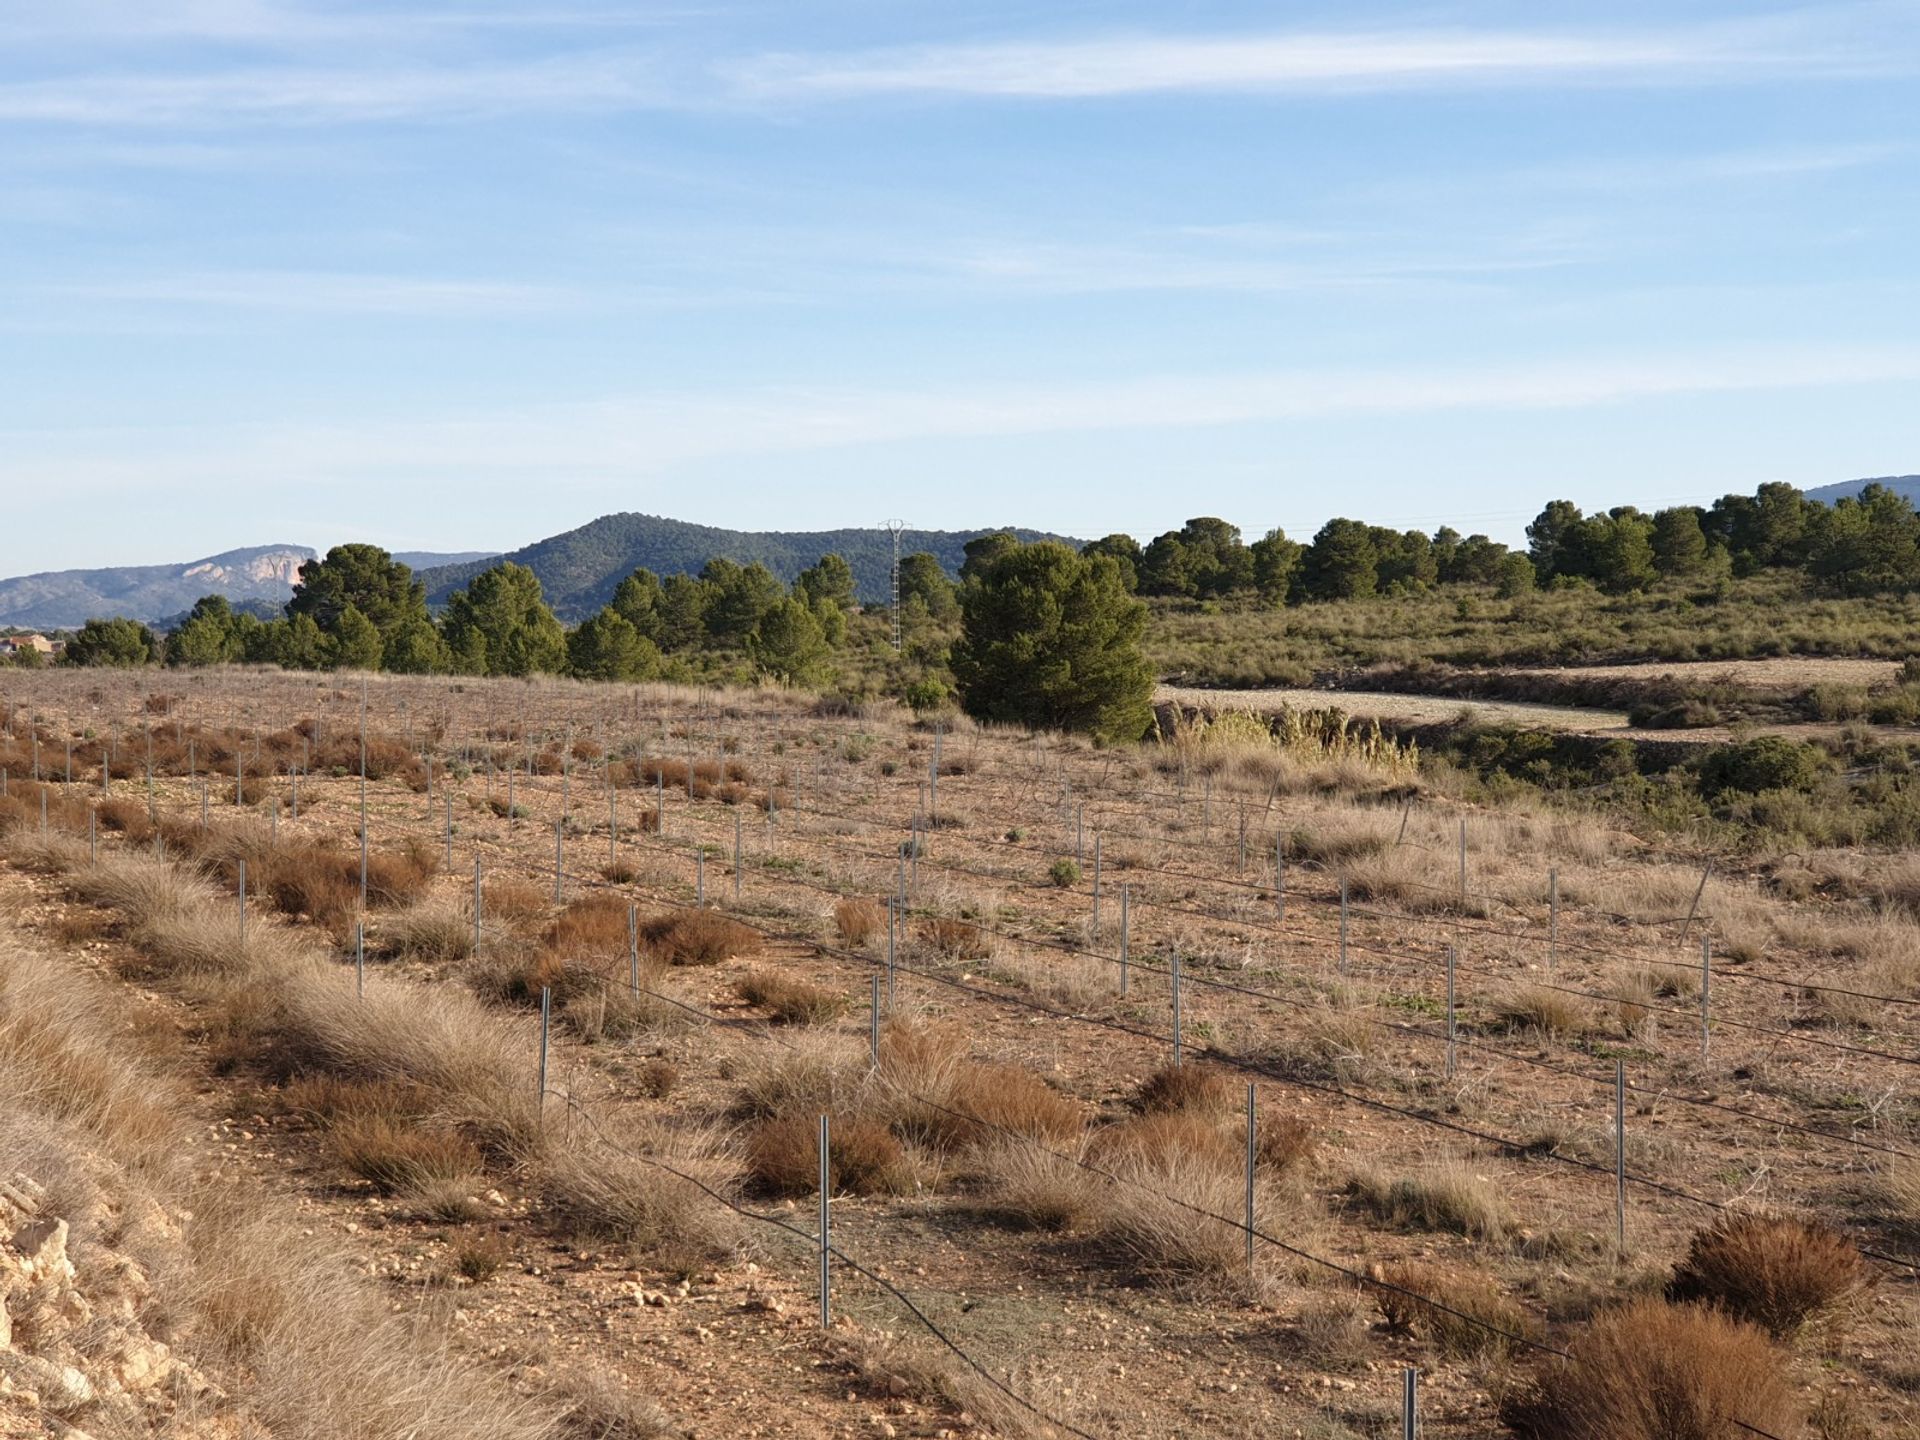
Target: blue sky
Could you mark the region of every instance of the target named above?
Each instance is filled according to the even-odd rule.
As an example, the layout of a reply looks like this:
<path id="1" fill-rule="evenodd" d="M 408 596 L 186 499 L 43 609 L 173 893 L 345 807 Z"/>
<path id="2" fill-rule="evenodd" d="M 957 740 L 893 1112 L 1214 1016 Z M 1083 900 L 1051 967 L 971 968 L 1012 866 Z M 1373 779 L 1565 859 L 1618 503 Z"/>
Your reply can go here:
<path id="1" fill-rule="evenodd" d="M 1429 530 L 1444 520 L 1511 539 L 1547 498 L 1654 506 L 1782 479 L 1805 485 L 1920 468 L 1920 4 L 1331 4 L 638 0 L 468 0 L 448 7 L 251 0 L 10 0 L 0 24 L 0 572 L 191 558 L 240 544 L 368 539 L 396 548 L 509 548 L 622 508 L 747 528 L 1018 523 L 1079 534 L 1156 533 L 1200 512 L 1304 537 L 1334 513 Z"/>

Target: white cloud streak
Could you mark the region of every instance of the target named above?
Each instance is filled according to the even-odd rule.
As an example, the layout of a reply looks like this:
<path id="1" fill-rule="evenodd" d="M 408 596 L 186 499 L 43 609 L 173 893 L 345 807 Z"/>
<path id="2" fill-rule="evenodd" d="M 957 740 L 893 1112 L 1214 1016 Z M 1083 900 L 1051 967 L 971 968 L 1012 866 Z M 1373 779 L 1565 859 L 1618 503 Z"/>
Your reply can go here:
<path id="1" fill-rule="evenodd" d="M 1920 381 L 1920 345 L 1789 348 L 1457 370 L 1308 371 L 1155 377 L 1106 384 L 969 390 L 813 389 L 799 387 L 736 393 L 671 393 L 418 421 L 137 430 L 25 431 L 0 434 L 10 473 L 24 487 L 59 486 L 99 493 L 170 483 L 202 486 L 236 480 L 323 485 L 384 476 L 400 484 L 519 475 L 550 484 L 659 474 L 687 464 L 730 457 L 775 456 L 878 443 L 1325 421 L 1466 411 L 1509 412 L 1583 408 L 1716 394 Z"/>
<path id="2" fill-rule="evenodd" d="M 696 60 L 681 51 L 630 45 L 568 45 L 584 26 L 613 25 L 619 17 L 557 12 L 543 29 L 539 12 L 454 15 L 315 12 L 253 0 L 206 0 L 138 18 L 140 7 L 92 0 L 91 11 L 134 14 L 117 44 L 91 44 L 81 53 L 138 55 L 174 37 L 224 40 L 280 59 L 185 70 L 160 59 L 122 71 L 66 72 L 0 82 L 0 122 L 108 126 L 359 123 L 409 118 L 459 119 L 525 112 L 735 109 L 897 95 L 1067 100 L 1172 93 L 1272 95 L 1520 86 L 1692 84 L 1904 73 L 1915 67 L 1911 48 L 1888 42 L 1870 47 L 1844 25 L 1822 27 L 1819 17 L 1687 28 L 1577 32 L 1422 29 L 1205 35 L 1154 34 Z M 435 26 L 481 33 L 521 25 L 530 38 L 510 53 L 448 46 L 436 38 Z M 658 24 L 673 12 L 642 12 L 634 25 Z"/>
<path id="3" fill-rule="evenodd" d="M 391 275 L 286 271 L 238 271 L 197 273 L 137 279 L 92 281 L 39 287 L 36 294 L 62 302 L 102 302 L 328 313 L 446 315 L 540 313 L 583 304 L 583 295 L 560 287 L 511 282 L 477 281 Z"/>
<path id="4" fill-rule="evenodd" d="M 772 55 L 738 66 L 731 73 L 744 92 L 775 99 L 930 94 L 1066 99 L 1178 92 L 1271 93 L 1530 84 L 1640 84 L 1743 79 L 1789 71 L 1809 75 L 1879 66 L 1867 56 L 1814 43 L 1786 44 L 1772 31 L 1729 26 L 1630 33 L 1410 30 L 1185 37 L 1157 35 L 1002 44 L 918 47 L 843 55 Z"/>
<path id="5" fill-rule="evenodd" d="M 0 122 L 110 126 L 207 125 L 232 122 L 294 125 L 383 121 L 414 118 L 463 119 L 533 111 L 568 111 L 642 108 L 662 103 L 662 96 L 648 81 L 643 63 L 632 57 L 600 55 L 466 67 L 308 68 L 298 67 L 248 68 L 215 73 L 94 75 L 0 85 Z"/>

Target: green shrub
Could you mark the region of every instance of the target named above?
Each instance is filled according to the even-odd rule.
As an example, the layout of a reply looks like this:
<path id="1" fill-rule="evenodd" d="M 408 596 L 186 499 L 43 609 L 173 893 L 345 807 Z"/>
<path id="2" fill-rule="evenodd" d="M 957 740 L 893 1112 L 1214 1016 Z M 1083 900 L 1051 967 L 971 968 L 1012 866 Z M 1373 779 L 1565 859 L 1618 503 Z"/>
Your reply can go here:
<path id="1" fill-rule="evenodd" d="M 1747 741 L 1716 747 L 1709 751 L 1701 763 L 1701 788 L 1709 797 L 1734 792 L 1750 794 L 1774 790 L 1809 791 L 1826 768 L 1826 755 L 1817 747 L 1778 735 L 1763 735 Z"/>

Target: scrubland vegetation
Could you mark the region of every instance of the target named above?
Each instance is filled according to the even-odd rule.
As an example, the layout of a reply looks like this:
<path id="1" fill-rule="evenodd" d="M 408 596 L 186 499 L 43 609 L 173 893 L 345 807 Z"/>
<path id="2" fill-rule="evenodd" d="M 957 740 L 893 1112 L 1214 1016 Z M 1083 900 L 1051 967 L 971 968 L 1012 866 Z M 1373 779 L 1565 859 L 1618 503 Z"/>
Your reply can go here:
<path id="1" fill-rule="evenodd" d="M 796 1436 L 885 1423 L 899 1433 L 1393 1433 L 1401 1365 L 1420 1368 L 1427 1436 L 1895 1435 L 1915 1422 L 1916 1123 L 1907 1076 L 1920 1057 L 1920 933 L 1907 853 L 1672 842 L 1433 761 L 1409 742 L 1335 721 L 1186 720 L 1150 747 L 1108 746 L 795 694 L 384 678 L 369 683 L 366 888 L 360 898 L 359 691 L 323 677 L 189 676 L 167 687 L 76 673 L 14 678 L 0 692 L 0 896 L 21 934 L 0 986 L 53 966 L 108 975 L 71 987 L 65 1007 L 118 1035 L 144 1007 L 162 1066 L 194 1083 L 134 1079 L 72 1118 L 86 1148 L 164 1170 L 195 1235 L 252 1237 L 228 1172 L 268 1173 L 299 1196 L 312 1244 L 415 1255 L 370 1285 L 401 1307 L 368 1329 L 398 1385 L 422 1342 L 463 1357 L 446 1386 L 368 1388 L 361 1433 L 667 1433 L 672 1426 Z M 262 1415 L 313 1381 L 295 1347 L 256 1374 L 278 1295 L 306 1294 L 301 1246 L 270 1241 L 181 1353 Z M 817 1331 L 811 1235 L 820 1115 L 830 1117 L 837 1328 Z M 0 1020 L 0 1054 L 60 1066 L 43 1029 Z M 1615 1125 L 1625 1119 L 1626 1234 L 1615 1233 Z M 891 1282 L 982 1368 L 955 1356 L 871 1276 Z M 232 1152 L 174 1138 L 223 1116 Z M 1755 753 L 1743 762 L 1771 779 L 1796 760 Z M 228 1203 L 180 1199 L 214 1182 Z M 1726 760 L 1710 786 L 1752 777 Z M 1181 1055 L 1172 1052 L 1177 959 Z"/>

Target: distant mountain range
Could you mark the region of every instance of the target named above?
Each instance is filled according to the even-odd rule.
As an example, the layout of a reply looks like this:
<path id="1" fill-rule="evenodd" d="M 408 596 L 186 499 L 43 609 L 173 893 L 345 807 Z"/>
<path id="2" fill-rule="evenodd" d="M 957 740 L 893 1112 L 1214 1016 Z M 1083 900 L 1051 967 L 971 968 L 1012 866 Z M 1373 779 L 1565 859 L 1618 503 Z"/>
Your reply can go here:
<path id="1" fill-rule="evenodd" d="M 314 557 L 315 551 L 301 546 L 273 545 L 235 550 L 180 564 L 46 572 L 0 581 L 0 624 L 36 629 L 74 627 L 93 617 L 126 616 L 144 621 L 189 609 L 200 596 L 220 593 L 231 601 L 270 600 L 285 603 L 301 564 Z"/>
<path id="2" fill-rule="evenodd" d="M 421 551 L 393 552 L 393 559 L 405 564 L 417 573 L 436 568 L 452 566 L 493 559 L 500 553 L 493 551 L 440 552 Z"/>
<path id="3" fill-rule="evenodd" d="M 1857 480 L 1819 487 L 1805 492 L 1808 498 L 1830 504 L 1843 497 L 1857 496 L 1864 487 L 1870 484 L 1878 484 L 1920 505 L 1920 475 L 1906 475 Z"/>
<path id="4" fill-rule="evenodd" d="M 886 599 L 893 546 L 888 531 L 868 528 L 807 532 L 748 532 L 705 526 L 637 513 L 617 513 L 502 555 L 496 552 L 396 552 L 427 586 L 429 602 L 437 606 L 490 565 L 505 558 L 533 569 L 550 604 L 564 620 L 579 621 L 607 602 L 621 579 L 642 566 L 662 575 L 697 572 L 714 556 L 744 564 L 759 561 L 786 583 L 826 553 L 838 553 L 850 561 L 859 598 L 871 603 Z M 148 622 L 179 618 L 204 594 L 223 594 L 233 605 L 265 612 L 286 603 L 301 564 L 316 554 L 305 546 L 277 545 L 235 550 L 183 564 L 48 572 L 0 580 L 0 627 L 45 629 L 72 628 L 92 617 L 126 616 Z M 951 573 L 959 570 L 968 540 L 1007 527 L 1023 540 L 1072 539 L 1013 526 L 959 531 L 903 531 L 900 553 L 929 552 Z M 1828 504 L 1876 482 L 1920 504 L 1920 474 L 1857 480 L 1810 489 L 1807 496 Z"/>
<path id="5" fill-rule="evenodd" d="M 842 554 L 853 570 L 859 599 L 882 602 L 888 596 L 893 540 L 885 529 L 846 529 L 816 532 L 741 532 L 634 513 L 612 514 L 492 560 L 433 569 L 422 574 L 430 603 L 437 605 L 496 560 L 510 560 L 534 570 L 549 603 L 563 619 L 578 621 L 605 604 L 622 578 L 642 566 L 662 575 L 698 572 L 710 558 L 723 557 L 742 564 L 759 561 L 786 583 L 826 553 Z M 900 538 L 900 553 L 930 552 L 952 573 L 963 562 L 965 542 L 1003 527 L 959 531 L 904 531 Z M 1022 540 L 1071 539 L 1026 529 L 1012 529 Z"/>
<path id="6" fill-rule="evenodd" d="M 181 616 L 206 594 L 222 594 L 237 608 L 278 610 L 288 600 L 300 566 L 317 553 L 305 546 L 273 545 L 241 549 L 177 564 L 47 572 L 0 580 L 0 626 L 35 629 L 72 628 L 91 618 L 123 616 L 147 622 Z M 485 559 L 486 552 L 406 552 L 396 557 L 418 570 Z"/>

